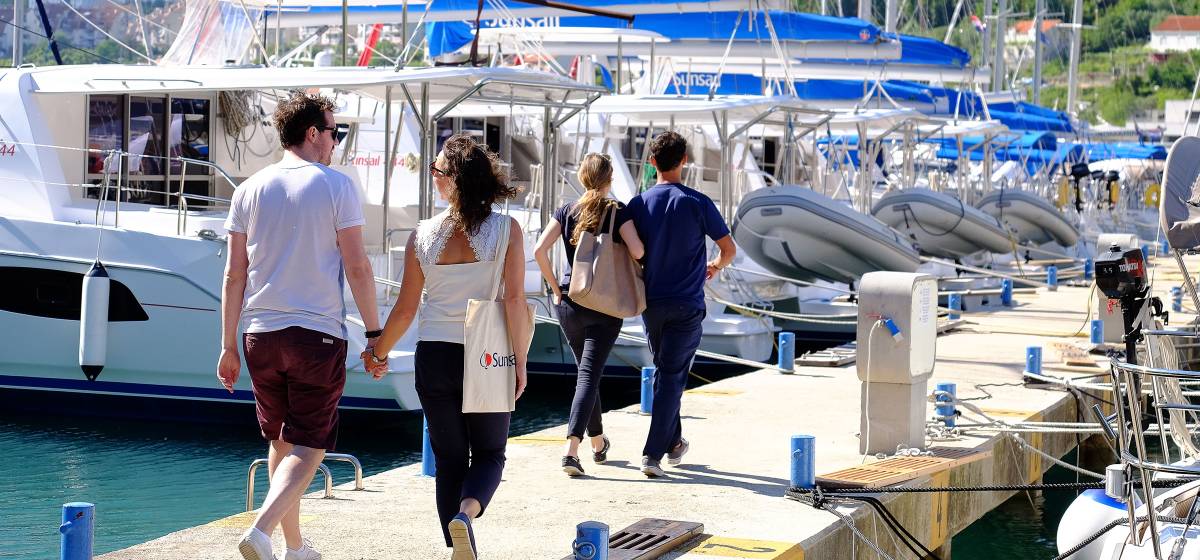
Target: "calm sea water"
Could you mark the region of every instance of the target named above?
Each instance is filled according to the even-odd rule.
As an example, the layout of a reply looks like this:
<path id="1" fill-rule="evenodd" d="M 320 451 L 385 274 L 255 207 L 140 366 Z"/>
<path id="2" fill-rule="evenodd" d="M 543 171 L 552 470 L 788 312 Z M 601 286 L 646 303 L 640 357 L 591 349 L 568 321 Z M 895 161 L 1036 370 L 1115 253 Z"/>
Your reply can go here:
<path id="1" fill-rule="evenodd" d="M 1061 517 L 1076 496 L 1075 491 L 1044 491 L 1046 492 L 1018 493 L 954 537 L 951 549 L 953 560 L 976 560 L 996 558 L 1006 558 L 1026 560 L 1048 560 L 1058 555 L 1056 544 L 1056 534 Z M 1045 473 L 1042 482 L 1051 483 L 1077 482 L 1075 472 L 1056 465 Z M 1104 465 L 1083 464 L 1085 468 L 1102 470 Z M 1075 454 L 1074 450 L 1063 459 L 1073 464 Z M 1081 481 L 1090 483 L 1093 479 L 1084 477 Z"/>
<path id="2" fill-rule="evenodd" d="M 244 425 L 193 425 L 61 416 L 12 415 L 0 412 L 0 447 L 7 458 L 0 470 L 0 558 L 29 560 L 58 557 L 61 504 L 72 501 L 85 501 L 97 504 L 95 550 L 98 554 L 134 545 L 174 531 L 238 513 L 244 509 L 246 470 L 253 459 L 266 456 L 266 448 L 253 424 Z M 343 427 L 339 436 L 339 449 L 360 458 L 366 476 L 420 460 L 421 416 L 415 416 L 378 430 L 371 426 Z M 515 436 L 566 422 L 573 380 L 535 378 L 535 388 L 525 395 L 511 425 Z M 613 382 L 602 388 L 603 403 L 610 407 L 622 407 L 638 401 L 638 383 Z M 336 484 L 353 481 L 353 469 L 344 462 L 329 462 Z M 261 503 L 267 486 L 266 468 L 259 468 L 255 503 Z M 321 476 L 317 476 L 312 490 L 320 490 Z"/>
<path id="3" fill-rule="evenodd" d="M 87 501 L 97 504 L 96 553 L 109 552 L 243 511 L 246 469 L 252 459 L 265 456 L 265 447 L 253 426 L 205 426 L 58 416 L 11 415 L 0 412 L 0 447 L 8 458 L 0 474 L 0 558 L 30 560 L 58 557 L 60 504 L 71 501 Z M 1024 494 L 1018 494 L 953 539 L 953 560 L 996 558 L 1051 558 L 1056 554 L 1054 540 L 1058 520 L 1075 494 L 1071 492 L 1048 492 L 1043 495 L 1034 494 L 1032 507 Z M 420 419 L 416 416 L 381 430 L 362 427 L 341 430 L 339 446 L 361 459 L 367 476 L 420 460 Z M 572 383 L 566 379 L 539 379 L 513 419 L 514 434 L 526 433 L 565 423 Z M 637 383 L 608 382 L 602 390 L 606 406 L 618 408 L 638 401 Z M 342 462 L 329 463 L 337 484 L 353 480 L 351 468 Z M 1074 480 L 1074 474 L 1057 467 L 1046 475 L 1047 482 Z M 267 485 L 264 467 L 258 475 L 257 502 L 261 503 Z"/>

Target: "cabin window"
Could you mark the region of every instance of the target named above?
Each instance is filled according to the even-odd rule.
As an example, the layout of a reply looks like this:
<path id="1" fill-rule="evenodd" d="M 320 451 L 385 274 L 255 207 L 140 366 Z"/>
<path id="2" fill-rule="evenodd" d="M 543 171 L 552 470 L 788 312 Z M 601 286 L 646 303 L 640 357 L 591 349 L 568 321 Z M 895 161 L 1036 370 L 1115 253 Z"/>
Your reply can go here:
<path id="1" fill-rule="evenodd" d="M 121 150 L 124 146 L 125 103 L 122 96 L 112 95 L 93 95 L 89 99 L 88 132 L 88 148 L 92 150 Z M 89 151 L 87 161 L 87 174 L 102 174 L 106 172 L 116 172 L 116 162 L 105 158 L 104 154 Z"/>
<path id="2" fill-rule="evenodd" d="M 106 172 L 111 174 L 112 185 L 123 184 L 120 200 L 173 207 L 179 204 L 178 192 L 182 189 L 186 194 L 213 196 L 212 169 L 196 161 L 184 163 L 183 158 L 205 162 L 210 161 L 209 144 L 211 133 L 211 102 L 207 99 L 167 96 L 109 95 L 89 96 L 88 148 L 123 151 L 125 155 L 107 158 L 104 154 L 90 153 L 88 158 L 87 181 L 93 184 L 103 184 Z M 208 206 L 210 202 L 194 198 L 186 200 L 189 208 Z M 87 197 L 98 198 L 104 192 L 99 188 L 88 188 Z M 115 190 L 107 194 L 108 200 L 116 197 Z"/>
<path id="3" fill-rule="evenodd" d="M 81 316 L 83 273 L 50 269 L 23 267 L 0 267 L 0 278 L 5 286 L 5 290 L 0 290 L 0 310 L 27 315 L 58 319 L 79 321 Z M 129 288 L 119 281 L 110 279 L 109 322 L 146 321 L 149 317 Z"/>

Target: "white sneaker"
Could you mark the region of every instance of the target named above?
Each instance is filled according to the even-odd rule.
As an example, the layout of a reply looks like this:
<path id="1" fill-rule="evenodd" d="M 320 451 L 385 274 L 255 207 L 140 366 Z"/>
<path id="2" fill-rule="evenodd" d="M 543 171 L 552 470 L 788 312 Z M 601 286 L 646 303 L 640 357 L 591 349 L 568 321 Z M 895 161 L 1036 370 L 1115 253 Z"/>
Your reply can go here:
<path id="1" fill-rule="evenodd" d="M 667 454 L 667 464 L 674 466 L 681 464 L 683 456 L 688 452 L 690 446 L 688 441 L 682 437 L 679 443 L 671 450 Z"/>
<path id="2" fill-rule="evenodd" d="M 272 543 L 270 537 L 255 527 L 251 527 L 244 534 L 238 545 L 238 549 L 242 556 L 246 560 L 277 560 L 272 550 Z"/>
<path id="3" fill-rule="evenodd" d="M 305 537 L 299 550 L 286 549 L 285 560 L 321 560 L 322 555 L 312 547 L 311 542 Z"/>

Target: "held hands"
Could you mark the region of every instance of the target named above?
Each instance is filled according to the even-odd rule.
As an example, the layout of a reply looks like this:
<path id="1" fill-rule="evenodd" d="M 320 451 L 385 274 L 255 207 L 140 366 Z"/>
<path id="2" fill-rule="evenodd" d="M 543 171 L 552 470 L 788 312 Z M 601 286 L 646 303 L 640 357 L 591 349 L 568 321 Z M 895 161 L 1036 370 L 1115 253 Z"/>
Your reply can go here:
<path id="1" fill-rule="evenodd" d="M 223 348 L 220 356 L 217 371 L 217 376 L 221 384 L 226 388 L 229 393 L 233 394 L 234 390 L 233 387 L 240 375 L 240 360 L 237 349 L 233 349 Z"/>
<path id="2" fill-rule="evenodd" d="M 375 343 L 378 339 L 368 339 L 368 343 L 366 349 L 359 355 L 363 361 L 365 370 L 376 380 L 382 379 L 388 372 L 388 362 L 386 354 L 377 360 L 375 352 Z"/>

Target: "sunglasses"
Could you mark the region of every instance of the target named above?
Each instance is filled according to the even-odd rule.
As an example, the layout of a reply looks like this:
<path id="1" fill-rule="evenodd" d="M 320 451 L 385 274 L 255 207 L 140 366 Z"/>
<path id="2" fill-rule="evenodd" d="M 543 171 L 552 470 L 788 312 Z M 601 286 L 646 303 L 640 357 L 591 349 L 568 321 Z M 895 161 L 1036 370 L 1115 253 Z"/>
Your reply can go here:
<path id="1" fill-rule="evenodd" d="M 348 134 L 348 127 L 343 125 L 336 125 L 332 127 L 320 125 L 313 125 L 319 132 L 323 132 L 327 130 L 332 132 L 331 136 L 337 143 L 341 143 Z"/>
<path id="2" fill-rule="evenodd" d="M 429 163 L 429 169 L 431 174 L 444 176 L 448 176 L 450 175 L 447 171 L 440 169 L 436 166 L 436 162 Z"/>

